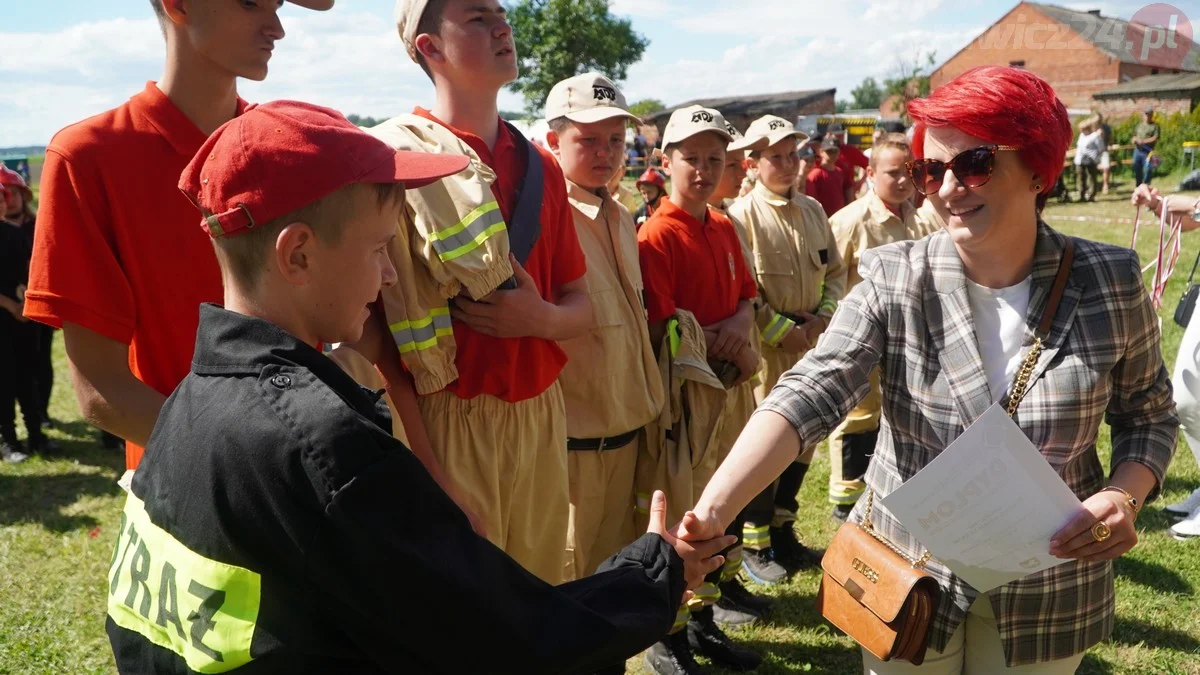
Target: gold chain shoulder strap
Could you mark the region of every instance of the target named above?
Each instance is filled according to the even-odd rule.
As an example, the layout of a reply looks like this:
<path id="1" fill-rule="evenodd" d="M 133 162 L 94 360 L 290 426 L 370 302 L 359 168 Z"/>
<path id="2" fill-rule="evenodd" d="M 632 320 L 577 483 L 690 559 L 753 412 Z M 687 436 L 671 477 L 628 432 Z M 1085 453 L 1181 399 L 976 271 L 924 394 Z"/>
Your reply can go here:
<path id="1" fill-rule="evenodd" d="M 1030 379 L 1043 350 L 1043 341 L 1047 338 L 1064 291 L 1074 255 L 1074 240 L 1067 236 L 1059 268 L 1033 342 L 1020 367 L 1014 380 L 1006 411 L 1011 419 L 1031 386 Z M 918 558 L 912 557 L 874 529 L 871 519 L 873 504 L 874 492 L 871 487 L 866 490 L 866 504 L 863 521 L 860 527 L 878 541 L 918 569 L 924 569 L 932 556 L 928 549 Z"/>

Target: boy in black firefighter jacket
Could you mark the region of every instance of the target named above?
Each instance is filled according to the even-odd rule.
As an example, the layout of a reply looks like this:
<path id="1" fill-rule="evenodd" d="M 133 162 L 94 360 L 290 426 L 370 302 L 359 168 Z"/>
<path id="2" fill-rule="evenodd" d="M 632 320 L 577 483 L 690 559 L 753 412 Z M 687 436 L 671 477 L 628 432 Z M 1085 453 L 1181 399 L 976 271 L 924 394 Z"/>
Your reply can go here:
<path id="1" fill-rule="evenodd" d="M 649 533 L 607 561 L 598 575 L 556 588 L 539 580 L 473 531 L 465 516 L 402 443 L 394 438 L 381 393 L 363 389 L 319 350 L 322 344 L 359 342 L 370 305 L 397 276 L 387 252 L 406 185 L 419 186 L 465 168 L 465 156 L 398 152 L 356 128 L 333 110 L 285 100 L 256 107 L 217 130 L 186 169 L 179 186 L 202 211 L 202 226 L 213 239 L 225 286 L 225 308 L 203 305 L 192 369 L 165 404 L 131 487 L 110 569 L 107 629 L 121 673 L 583 673 L 629 657 L 666 633 L 687 586 L 718 566 L 728 537 L 692 547 L 667 535 L 661 494 Z M 394 345 L 355 345 L 369 355 Z M 470 649 L 462 649 L 464 631 L 471 632 Z"/>

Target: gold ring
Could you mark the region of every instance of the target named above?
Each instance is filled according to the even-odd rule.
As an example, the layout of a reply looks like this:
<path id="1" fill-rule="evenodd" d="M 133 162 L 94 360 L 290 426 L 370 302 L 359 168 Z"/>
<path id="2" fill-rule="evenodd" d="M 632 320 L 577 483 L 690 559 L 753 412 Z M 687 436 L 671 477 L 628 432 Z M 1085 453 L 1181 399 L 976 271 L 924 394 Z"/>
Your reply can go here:
<path id="1" fill-rule="evenodd" d="M 1110 538 L 1112 533 L 1110 528 L 1102 521 L 1098 521 L 1091 529 L 1091 534 L 1094 540 L 1098 543 L 1103 542 Z"/>

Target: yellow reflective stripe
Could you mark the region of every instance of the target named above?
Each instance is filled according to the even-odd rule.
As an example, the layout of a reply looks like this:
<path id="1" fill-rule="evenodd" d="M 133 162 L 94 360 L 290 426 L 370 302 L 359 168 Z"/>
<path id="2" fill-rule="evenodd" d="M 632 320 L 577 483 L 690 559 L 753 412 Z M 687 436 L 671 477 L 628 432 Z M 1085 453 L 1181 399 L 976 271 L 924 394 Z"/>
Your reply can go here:
<path id="1" fill-rule="evenodd" d="M 747 524 L 743 529 L 743 542 L 746 547 L 756 550 L 762 550 L 771 547 L 770 529 L 769 525 L 753 527 Z"/>
<path id="2" fill-rule="evenodd" d="M 677 611 L 674 623 L 668 633 L 669 634 L 674 634 L 685 628 L 690 618 L 691 612 L 686 604 L 683 604 Z"/>
<path id="3" fill-rule="evenodd" d="M 476 248 L 495 233 L 506 230 L 505 224 L 497 202 L 493 201 L 475 208 L 451 228 L 433 232 L 432 247 L 444 263 L 462 256 Z"/>
<path id="4" fill-rule="evenodd" d="M 109 573 L 108 614 L 117 625 L 141 635 L 151 642 L 180 656 L 191 670 L 201 673 L 225 673 L 252 662 L 250 650 L 261 603 L 261 576 L 250 570 L 209 559 L 189 549 L 165 531 L 152 523 L 141 500 L 130 494 L 127 499 Z"/>
<path id="5" fill-rule="evenodd" d="M 770 346 L 776 346 L 779 342 L 795 324 L 794 322 L 781 314 L 777 313 L 762 333 L 764 339 Z"/>
<path id="6" fill-rule="evenodd" d="M 388 325 L 401 354 L 413 351 L 428 349 L 436 345 L 438 338 L 453 335 L 449 307 L 439 307 L 431 310 L 429 314 L 419 319 L 402 321 Z"/>
<path id="7" fill-rule="evenodd" d="M 635 512 L 642 514 L 648 514 L 651 502 L 651 497 L 650 493 L 638 492 L 635 497 Z"/>
<path id="8" fill-rule="evenodd" d="M 830 312 L 835 312 L 838 304 L 837 301 L 832 298 L 826 297 L 823 296 L 822 300 L 817 309 L 817 313 L 827 310 Z"/>
<path id="9" fill-rule="evenodd" d="M 669 341 L 671 358 L 677 357 L 681 342 L 681 338 L 679 330 L 679 321 L 675 318 L 671 318 L 668 322 L 666 327 Z"/>
<path id="10" fill-rule="evenodd" d="M 717 585 L 712 582 L 705 581 L 698 587 L 694 591 L 694 597 L 687 604 L 692 611 L 696 611 L 704 607 L 715 604 L 721 598 L 721 593 Z"/>

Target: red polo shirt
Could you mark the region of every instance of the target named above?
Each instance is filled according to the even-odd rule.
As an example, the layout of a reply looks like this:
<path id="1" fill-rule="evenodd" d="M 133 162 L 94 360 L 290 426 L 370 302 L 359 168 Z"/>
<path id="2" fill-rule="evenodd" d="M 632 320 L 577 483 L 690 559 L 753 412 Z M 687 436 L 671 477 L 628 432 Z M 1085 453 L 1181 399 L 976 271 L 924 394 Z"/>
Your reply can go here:
<path id="1" fill-rule="evenodd" d="M 538 338 L 497 338 L 478 333 L 460 321 L 453 321 L 456 350 L 455 362 L 460 377 L 446 388 L 461 398 L 470 399 L 485 393 L 512 403 L 532 398 L 547 390 L 556 380 L 568 358 L 555 341 Z M 543 163 L 543 199 L 540 213 L 541 233 L 523 267 L 533 278 L 541 296 L 548 301 L 557 302 L 562 286 L 583 277 L 587 264 L 578 240 L 565 188 L 565 178 L 557 162 L 549 152 L 535 145 Z M 526 171 L 526 157 L 505 125 L 501 124 L 494 148 L 489 148 L 479 136 L 450 126 L 422 108 L 416 108 L 414 113 L 443 125 L 474 150 L 483 162 L 493 169 L 498 176 L 491 189 L 507 222 L 516 206 L 516 193 Z"/>
<path id="2" fill-rule="evenodd" d="M 831 216 L 846 205 L 845 194 L 845 173 L 839 168 L 827 169 L 819 164 L 808 173 L 805 189 L 807 195 L 820 202 L 827 216 Z"/>
<path id="3" fill-rule="evenodd" d="M 665 197 L 655 212 L 638 231 L 639 255 L 644 284 L 649 321 L 653 323 L 667 319 L 680 309 L 692 312 L 702 326 L 708 326 L 728 318 L 736 312 L 740 301 L 753 299 L 757 293 L 755 281 L 747 269 L 733 224 L 727 217 L 709 208 L 703 224 Z"/>
<path id="4" fill-rule="evenodd" d="M 131 374 L 163 395 L 169 395 L 190 370 L 202 302 L 223 303 L 223 286 L 212 244 L 201 226 L 200 212 L 177 188 L 180 175 L 207 136 L 152 83 L 120 107 L 61 130 L 48 145 L 41 180 L 39 216 L 25 309 L 28 318 L 57 327 L 71 322 L 128 346 Z M 126 443 L 126 467 L 136 468 L 144 448 Z M 246 102 L 239 100 L 236 113 L 243 112 Z"/>

